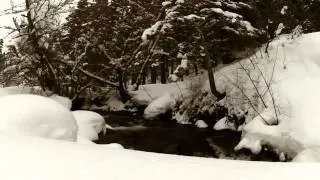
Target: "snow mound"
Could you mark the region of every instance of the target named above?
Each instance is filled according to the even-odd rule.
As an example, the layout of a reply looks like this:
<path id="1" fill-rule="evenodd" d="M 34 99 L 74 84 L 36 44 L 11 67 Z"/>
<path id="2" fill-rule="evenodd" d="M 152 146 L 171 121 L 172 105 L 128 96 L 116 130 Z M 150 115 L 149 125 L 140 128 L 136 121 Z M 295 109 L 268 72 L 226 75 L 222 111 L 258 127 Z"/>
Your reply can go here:
<path id="1" fill-rule="evenodd" d="M 169 93 L 167 93 L 162 96 L 156 99 L 148 105 L 146 109 L 144 111 L 144 118 L 147 119 L 151 120 L 155 118 L 161 114 L 163 114 L 170 110 L 171 110 L 175 107 L 176 103 L 176 101 L 173 95 Z"/>
<path id="2" fill-rule="evenodd" d="M 35 95 L 19 94 L 21 95 L 11 95 L 0 98 L 0 132 L 6 134 L 32 136 L 73 141 L 77 141 L 77 133 L 78 127 L 74 118 L 71 112 L 56 102 L 47 98 L 41 96 Z"/>
<path id="3" fill-rule="evenodd" d="M 61 96 L 54 94 L 48 97 L 49 98 L 57 102 L 62 105 L 66 108 L 70 110 L 71 110 L 72 104 L 72 103 L 71 99 L 70 99 L 66 97 Z"/>
<path id="4" fill-rule="evenodd" d="M 248 58 L 227 67 L 216 73 L 217 81 L 217 87 L 225 89 L 228 95 L 228 107 L 239 107 L 242 109 L 249 109 L 249 117 L 243 127 L 243 138 L 235 148 L 237 150 L 244 148 L 248 148 L 254 153 L 259 153 L 264 145 L 269 145 L 280 155 L 284 153 L 289 157 L 295 159 L 295 161 L 306 160 L 310 157 L 317 157 L 318 151 L 313 150 L 320 147 L 320 133 L 318 128 L 320 126 L 318 105 L 320 101 L 320 97 L 318 92 L 320 88 L 320 32 L 315 33 L 306 34 L 294 39 L 287 35 L 282 36 L 270 44 L 268 55 L 261 51 Z M 311 149 L 314 151 L 305 151 Z"/>
<path id="5" fill-rule="evenodd" d="M 208 128 L 208 124 L 204 121 L 203 120 L 200 120 L 196 121 L 195 125 L 199 128 Z"/>
<path id="6" fill-rule="evenodd" d="M 78 110 L 76 111 L 72 111 L 72 113 L 79 127 L 78 134 L 78 136 L 80 136 L 86 139 L 91 141 L 98 140 L 99 138 L 99 134 L 101 133 L 105 134 L 106 132 L 106 124 L 103 116 L 95 112 L 83 110 Z"/>

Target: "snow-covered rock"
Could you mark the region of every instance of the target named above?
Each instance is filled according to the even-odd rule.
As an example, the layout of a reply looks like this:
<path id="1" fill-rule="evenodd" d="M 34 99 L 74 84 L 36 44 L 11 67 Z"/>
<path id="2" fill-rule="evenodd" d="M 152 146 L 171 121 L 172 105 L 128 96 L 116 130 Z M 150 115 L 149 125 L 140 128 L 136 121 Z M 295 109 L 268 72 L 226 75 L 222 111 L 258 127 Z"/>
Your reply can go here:
<path id="1" fill-rule="evenodd" d="M 48 97 L 49 98 L 57 102 L 62 105 L 66 108 L 70 110 L 71 110 L 72 104 L 72 100 L 66 97 L 61 96 L 54 94 Z"/>
<path id="2" fill-rule="evenodd" d="M 170 110 L 171 110 L 175 107 L 176 103 L 175 97 L 171 94 L 169 93 L 167 93 L 162 96 L 156 99 L 150 103 L 147 107 L 144 112 L 144 118 L 152 120 L 161 114 L 163 114 Z"/>
<path id="3" fill-rule="evenodd" d="M 223 130 L 227 129 L 234 130 L 236 131 L 237 129 L 235 127 L 234 123 L 228 121 L 226 117 L 223 118 L 222 118 L 214 125 L 213 129 L 216 130 Z"/>
<path id="4" fill-rule="evenodd" d="M 106 132 L 106 124 L 104 118 L 104 117 L 97 113 L 92 111 L 80 110 L 76 110 L 78 111 L 72 111 L 72 113 L 79 127 L 78 133 L 78 137 L 79 136 L 91 141 L 98 140 L 99 138 L 99 136 L 97 136 L 101 133 L 105 134 Z"/>
<path id="5" fill-rule="evenodd" d="M 61 105 L 54 101 L 45 97 L 40 96 L 36 95 L 20 94 L 18 95 L 13 95 L 5 96 L 0 98 L 0 132 L 6 134 L 18 135 L 33 136 L 41 137 L 46 138 L 59 139 L 73 141 L 77 141 L 77 133 L 78 127 L 72 113 Z"/>
<path id="6" fill-rule="evenodd" d="M 198 128 L 208 128 L 208 125 L 205 121 L 201 120 L 197 120 L 195 124 Z"/>

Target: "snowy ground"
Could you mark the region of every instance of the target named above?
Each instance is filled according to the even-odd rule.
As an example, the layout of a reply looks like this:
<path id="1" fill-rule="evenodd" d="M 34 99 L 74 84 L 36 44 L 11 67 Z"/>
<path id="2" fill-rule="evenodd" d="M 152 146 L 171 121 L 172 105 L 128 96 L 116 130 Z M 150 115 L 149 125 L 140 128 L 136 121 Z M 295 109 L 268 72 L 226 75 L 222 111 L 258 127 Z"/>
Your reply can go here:
<path id="1" fill-rule="evenodd" d="M 317 179 L 320 164 L 278 163 L 252 162 L 238 161 L 220 160 L 204 158 L 188 157 L 134 151 L 105 146 L 100 146 L 84 145 L 70 142 L 49 140 L 43 139 L 1 135 L 0 140 L 2 144 L 0 151 L 0 155 L 1 179 L 12 180 L 22 180 L 26 179 L 39 180 L 68 180 L 72 179 L 83 180 L 97 180 L 102 178 L 122 180 L 147 180 L 152 179 L 156 180 L 171 179 L 195 180 L 193 179 L 210 180 L 220 178 L 228 180 L 240 179 L 247 180 L 254 180 L 259 179 L 263 180 L 278 179 Z"/>

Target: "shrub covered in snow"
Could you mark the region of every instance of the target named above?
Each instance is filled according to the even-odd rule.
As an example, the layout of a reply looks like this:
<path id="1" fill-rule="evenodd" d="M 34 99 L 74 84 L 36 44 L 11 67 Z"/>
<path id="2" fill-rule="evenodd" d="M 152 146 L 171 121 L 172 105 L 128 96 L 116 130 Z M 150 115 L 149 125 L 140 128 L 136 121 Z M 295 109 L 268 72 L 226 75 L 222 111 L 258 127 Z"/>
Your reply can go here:
<path id="1" fill-rule="evenodd" d="M 59 139 L 73 141 L 77 141 L 77 135 L 78 127 L 76 122 L 71 112 L 67 109 L 58 103 L 48 98 L 43 97 L 36 95 L 32 95 L 23 94 L 19 95 L 13 95 L 2 97 L 0 99 L 0 132 L 6 134 L 19 135 L 34 136 L 46 138 Z"/>

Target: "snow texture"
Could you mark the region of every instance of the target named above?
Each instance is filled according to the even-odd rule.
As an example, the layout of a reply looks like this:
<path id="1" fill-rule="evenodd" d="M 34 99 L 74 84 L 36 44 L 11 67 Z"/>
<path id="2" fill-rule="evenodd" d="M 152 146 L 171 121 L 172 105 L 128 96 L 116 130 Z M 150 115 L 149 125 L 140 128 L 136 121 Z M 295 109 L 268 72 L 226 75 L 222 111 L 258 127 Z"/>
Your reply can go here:
<path id="1" fill-rule="evenodd" d="M 277 29 L 275 33 L 276 36 L 280 35 L 282 31 L 285 27 L 283 23 L 280 23 L 277 28 Z"/>
<path id="2" fill-rule="evenodd" d="M 229 122 L 226 117 L 225 117 L 221 119 L 214 125 L 213 129 L 216 130 L 223 130 L 228 129 L 233 130 L 237 130 L 235 127 L 234 123 Z"/>
<path id="3" fill-rule="evenodd" d="M 227 17 L 232 19 L 241 18 L 242 18 L 242 16 L 238 14 L 231 12 L 222 10 L 221 8 L 210 8 L 211 11 L 216 13 Z"/>
<path id="4" fill-rule="evenodd" d="M 141 37 L 142 41 L 146 42 L 147 40 L 148 42 L 148 36 L 152 36 L 152 35 L 156 34 L 159 29 L 163 24 L 163 22 L 161 21 L 157 21 L 156 23 L 149 28 L 144 31 Z"/>
<path id="5" fill-rule="evenodd" d="M 144 118 L 152 120 L 161 114 L 165 114 L 167 111 L 171 110 L 175 107 L 176 103 L 176 101 L 173 95 L 169 93 L 166 93 L 166 94 L 156 99 L 150 103 L 147 107 L 144 112 Z"/>
<path id="6" fill-rule="evenodd" d="M 30 95 L 22 94 L 20 95 L 11 95 L 0 98 L 0 132 L 6 134 L 17 135 L 34 136 L 46 138 L 57 139 L 72 141 L 77 141 L 77 133 L 78 127 L 72 113 L 61 105 L 54 101 L 44 97 L 36 95 Z"/>
<path id="7" fill-rule="evenodd" d="M 288 7 L 289 6 L 283 6 L 283 7 L 280 12 L 283 16 L 284 15 L 287 13 Z"/>
<path id="8" fill-rule="evenodd" d="M 184 2 L 184 0 L 176 0 L 176 4 L 183 4 Z"/>
<path id="9" fill-rule="evenodd" d="M 162 1 L 162 6 L 165 6 L 163 7 L 170 5 L 172 3 L 169 1 L 164 1 L 163 3 Z"/>
<path id="10" fill-rule="evenodd" d="M 208 128 L 207 122 L 206 124 L 205 121 L 201 120 L 197 120 L 195 124 L 198 128 Z"/>
<path id="11" fill-rule="evenodd" d="M 79 136 L 90 141 L 98 140 L 99 138 L 98 134 L 101 133 L 105 134 L 106 132 L 106 124 L 104 118 L 104 117 L 97 113 L 92 111 L 80 110 L 76 110 L 78 111 L 72 111 L 72 113 L 77 123 L 79 128 L 78 132 L 78 136 Z"/>
<path id="12" fill-rule="evenodd" d="M 188 15 L 183 17 L 188 20 L 201 19 L 206 19 L 204 17 L 200 17 L 200 16 L 193 14 Z"/>

